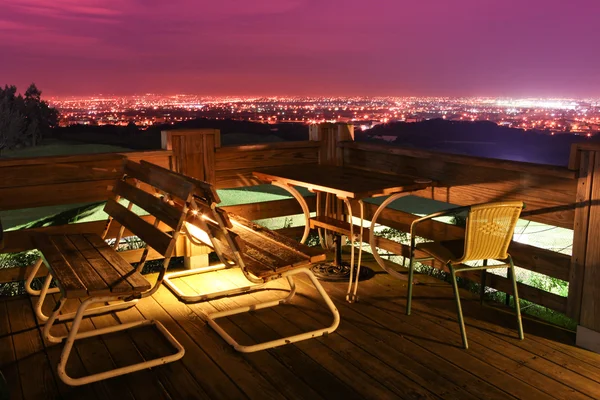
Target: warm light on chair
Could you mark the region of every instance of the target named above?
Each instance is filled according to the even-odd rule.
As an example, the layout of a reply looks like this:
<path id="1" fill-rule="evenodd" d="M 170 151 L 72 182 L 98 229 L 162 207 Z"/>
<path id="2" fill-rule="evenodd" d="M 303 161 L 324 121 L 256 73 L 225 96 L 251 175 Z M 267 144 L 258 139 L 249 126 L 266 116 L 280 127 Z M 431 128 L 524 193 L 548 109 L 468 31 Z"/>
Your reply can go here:
<path id="1" fill-rule="evenodd" d="M 212 247 L 213 245 L 209 235 L 202 229 L 190 222 L 185 222 L 184 226 L 185 228 L 184 232 L 189 239 L 194 243 L 202 242 L 202 243 Z"/>

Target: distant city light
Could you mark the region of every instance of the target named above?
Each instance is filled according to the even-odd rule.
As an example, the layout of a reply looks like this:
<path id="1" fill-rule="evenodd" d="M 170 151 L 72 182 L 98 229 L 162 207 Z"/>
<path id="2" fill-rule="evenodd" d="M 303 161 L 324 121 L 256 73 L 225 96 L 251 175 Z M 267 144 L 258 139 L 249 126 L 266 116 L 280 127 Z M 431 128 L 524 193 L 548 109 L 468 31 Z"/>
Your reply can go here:
<path id="1" fill-rule="evenodd" d="M 514 111 L 514 109 L 519 108 L 545 108 L 550 109 L 569 110 L 573 110 L 577 108 L 578 104 L 572 101 L 555 100 L 537 99 L 519 99 L 517 100 L 499 100 L 495 103 L 499 106 L 512 107 Z"/>
<path id="2" fill-rule="evenodd" d="M 170 124 L 201 118 L 244 120 L 270 124 L 293 123 L 311 124 L 325 122 L 353 123 L 357 129 L 368 130 L 379 124 L 402 122 L 411 123 L 439 118 L 451 121 L 489 121 L 508 128 L 516 128 L 534 132 L 580 134 L 589 137 L 600 131 L 600 100 L 545 99 L 415 97 L 259 97 L 255 96 L 241 97 L 226 96 L 222 97 L 181 94 L 169 95 L 148 94 L 132 96 L 96 96 L 81 98 L 51 98 L 50 103 L 59 109 L 61 115 L 60 126 L 77 124 L 94 125 L 118 125 L 125 126 L 133 122 L 142 129 L 155 125 Z"/>

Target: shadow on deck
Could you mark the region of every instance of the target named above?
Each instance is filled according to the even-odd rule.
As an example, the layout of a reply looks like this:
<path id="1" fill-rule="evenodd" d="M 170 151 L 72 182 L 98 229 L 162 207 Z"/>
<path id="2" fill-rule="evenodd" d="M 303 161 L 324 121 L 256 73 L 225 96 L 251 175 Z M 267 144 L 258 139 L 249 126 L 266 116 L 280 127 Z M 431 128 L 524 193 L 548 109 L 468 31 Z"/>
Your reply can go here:
<path id="1" fill-rule="evenodd" d="M 145 299 L 129 310 L 88 319 L 81 328 L 102 327 L 114 323 L 117 318 L 125 322 L 148 318 L 159 319 L 187 349 L 185 357 L 175 363 L 80 387 L 68 387 L 58 379 L 55 372 L 62 345 L 46 345 L 42 338 L 28 297 L 0 301 L 0 365 L 8 383 L 12 399 L 68 398 L 103 399 L 168 399 L 307 398 L 381 399 L 385 398 L 502 399 L 510 398 L 537 399 L 542 398 L 587 399 L 600 397 L 600 355 L 574 347 L 574 334 L 530 319 L 524 320 L 526 340 L 518 341 L 514 315 L 492 306 L 480 306 L 477 298 L 466 292 L 462 293 L 470 347 L 468 351 L 462 349 L 451 285 L 427 277 L 419 278 L 424 284 L 415 287 L 412 316 L 404 315 L 406 284 L 383 273 L 377 273 L 375 277 L 359 284 L 360 303 L 349 304 L 344 301 L 347 283 L 322 283 L 340 310 L 342 321 L 337 331 L 329 336 L 246 355 L 234 351 L 202 321 L 203 310 L 231 308 L 283 294 L 276 290 L 193 305 L 182 305 L 164 286 L 151 298 Z M 297 295 L 291 304 L 227 319 L 223 324 L 243 344 L 298 333 L 303 329 L 328 325 L 331 317 L 317 301 L 316 291 L 300 280 Z M 72 354 L 68 370 L 75 377 L 129 364 L 172 352 L 169 345 L 152 327 L 81 340 Z M 211 285 L 227 286 L 238 281 L 240 276 L 229 271 L 216 272 Z M 190 291 L 206 284 L 193 277 L 182 278 Z M 56 327 L 65 332 L 69 324 Z M 374 261 L 367 264 L 379 271 Z"/>

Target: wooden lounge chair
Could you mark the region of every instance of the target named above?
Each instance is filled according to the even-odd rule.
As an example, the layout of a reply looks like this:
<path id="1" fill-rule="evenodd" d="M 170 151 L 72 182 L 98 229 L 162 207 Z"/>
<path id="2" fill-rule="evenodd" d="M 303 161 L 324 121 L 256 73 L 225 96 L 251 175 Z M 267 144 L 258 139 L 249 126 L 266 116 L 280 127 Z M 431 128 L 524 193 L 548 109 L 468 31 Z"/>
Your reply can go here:
<path id="1" fill-rule="evenodd" d="M 123 178 L 117 181 L 113 189 L 114 197 L 108 201 L 104 209 L 110 217 L 103 237 L 93 234 L 53 235 L 36 234 L 31 238 L 43 257 L 35 265 L 26 282 L 26 289 L 31 295 L 39 296 L 35 309 L 39 319 L 45 323 L 43 333 L 49 342 L 65 342 L 58 367 L 59 377 L 68 385 L 80 385 L 109 378 L 175 361 L 183 357 L 184 349 L 159 321 L 146 320 L 78 333 L 82 318 L 130 307 L 139 299 L 152 295 L 161 284 L 179 233 L 183 226 L 188 208 L 193 200 L 194 184 L 182 176 L 145 162 L 140 164 L 125 160 Z M 144 325 L 154 325 L 175 348 L 175 354 L 83 377 L 73 378 L 67 375 L 65 368 L 75 340 L 138 327 Z M 139 237 L 146 245 L 139 262 L 135 268 L 121 257 L 115 250 L 124 234 L 126 229 Z M 164 256 L 164 263 L 156 283 L 152 286 L 140 273 L 151 248 Z M 50 271 L 40 290 L 34 290 L 30 284 L 41 266 L 43 260 Z M 53 326 L 57 321 L 74 320 L 69 335 L 61 337 L 54 336 L 51 332 Z M 60 297 L 51 315 L 42 314 L 42 306 L 47 294 L 60 291 Z M 67 299 L 82 299 L 77 312 L 59 315 Z M 116 239 L 111 247 L 103 240 L 113 222 L 121 225 Z M 150 213 L 150 222 L 131 211 L 133 204 Z M 88 308 L 93 304 L 115 303 L 94 308 Z M 49 290 L 53 278 L 58 286 Z M 120 199 L 127 200 L 126 205 L 121 204 Z"/>
<path id="2" fill-rule="evenodd" d="M 523 202 L 513 201 L 481 204 L 456 208 L 428 215 L 412 222 L 410 230 L 411 240 L 409 275 L 406 313 L 410 316 L 411 308 L 414 266 L 414 262 L 436 259 L 447 265 L 451 273 L 454 293 L 456 301 L 460 329 L 464 348 L 468 349 L 468 345 L 457 282 L 455 273 L 468 270 L 482 270 L 482 290 L 485 285 L 485 273 L 486 269 L 508 268 L 508 274 L 512 280 L 516 312 L 518 323 L 519 339 L 524 339 L 517 286 L 512 258 L 507 252 L 519 216 L 524 206 Z M 436 242 L 416 243 L 416 229 L 421 222 L 440 216 L 456 214 L 464 211 L 468 212 L 464 239 Z M 483 260 L 483 266 L 472 267 L 463 263 Z M 498 265 L 487 265 L 489 259 L 504 261 Z M 426 253 L 427 257 L 415 258 L 415 251 Z"/>
<path id="3" fill-rule="evenodd" d="M 265 283 L 277 279 L 286 278 L 291 288 L 286 298 L 205 315 L 207 322 L 216 332 L 239 352 L 253 352 L 328 334 L 336 330 L 340 319 L 338 311 L 319 282 L 308 267 L 313 263 L 325 260 L 325 255 L 322 250 L 308 247 L 241 217 L 230 214 L 216 206 L 220 201 L 215 189 L 208 183 L 195 181 L 202 191 L 196 194 L 194 205 L 199 207 L 191 212 L 185 227 L 188 236 L 194 242 L 207 245 L 214 249 L 223 264 L 166 274 L 164 282 L 181 301 L 188 303 L 203 301 L 221 297 L 244 294 L 261 287 Z M 305 333 L 252 345 L 240 345 L 215 321 L 219 318 L 290 302 L 296 291 L 293 276 L 303 274 L 309 278 L 333 315 L 333 320 L 330 326 Z M 191 296 L 184 294 L 177 286 L 173 279 L 191 275 L 207 273 L 226 268 L 239 268 L 252 285 Z"/>

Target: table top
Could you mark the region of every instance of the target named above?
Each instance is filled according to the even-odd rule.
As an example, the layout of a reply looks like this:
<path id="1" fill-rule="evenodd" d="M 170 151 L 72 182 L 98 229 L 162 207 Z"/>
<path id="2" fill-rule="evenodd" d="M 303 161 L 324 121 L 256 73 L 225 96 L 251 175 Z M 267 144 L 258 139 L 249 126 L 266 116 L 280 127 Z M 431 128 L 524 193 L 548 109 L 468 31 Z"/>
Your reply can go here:
<path id="1" fill-rule="evenodd" d="M 424 189 L 433 185 L 432 181 L 428 179 L 419 179 L 414 177 L 385 174 L 347 167 L 324 165 L 314 165 L 297 165 L 262 169 L 253 173 L 258 179 L 268 182 L 276 181 L 282 183 L 306 188 L 312 191 L 319 191 L 334 194 L 340 198 L 349 198 L 358 199 L 372 197 L 384 196 L 402 192 L 407 192 Z"/>

